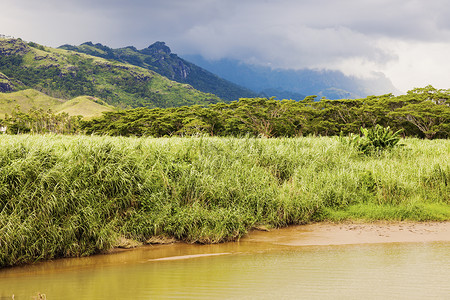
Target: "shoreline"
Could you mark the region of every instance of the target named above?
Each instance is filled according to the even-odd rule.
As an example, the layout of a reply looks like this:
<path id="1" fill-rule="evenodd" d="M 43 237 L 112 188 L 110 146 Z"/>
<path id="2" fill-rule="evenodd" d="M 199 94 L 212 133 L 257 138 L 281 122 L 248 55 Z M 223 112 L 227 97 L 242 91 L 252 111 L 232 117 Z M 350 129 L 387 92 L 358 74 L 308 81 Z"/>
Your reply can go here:
<path id="1" fill-rule="evenodd" d="M 409 221 L 345 221 L 340 223 L 323 222 L 301 225 L 293 225 L 282 228 L 267 229 L 263 226 L 249 231 L 245 236 L 236 241 L 214 244 L 192 244 L 174 240 L 170 243 L 145 244 L 134 248 L 124 249 L 115 248 L 109 253 L 116 253 L 132 251 L 145 251 L 150 247 L 155 250 L 161 246 L 166 250 L 159 253 L 154 258 L 151 253 L 146 253 L 153 258 L 148 261 L 166 261 L 192 259 L 202 257 L 243 253 L 250 253 L 292 247 L 338 246 L 343 245 L 362 245 L 392 243 L 419 243 L 450 242 L 450 221 L 429 221 L 425 222 Z M 172 250 L 182 248 L 190 249 L 186 252 Z"/>
<path id="2" fill-rule="evenodd" d="M 189 259 L 200 259 L 204 257 L 226 255 L 259 253 L 279 249 L 292 249 L 304 247 L 375 244 L 390 243 L 428 243 L 439 242 L 450 243 L 450 221 L 436 221 L 424 222 L 402 221 L 397 222 L 389 221 L 362 222 L 356 221 L 347 221 L 341 223 L 321 222 L 303 225 L 296 225 L 265 231 L 255 229 L 250 231 L 243 237 L 237 241 L 215 244 L 192 244 L 174 240 L 170 243 L 136 245 L 129 248 L 121 248 L 115 247 L 104 253 L 83 257 L 59 258 L 35 263 L 3 268 L 0 268 L 0 278 L 14 274 L 13 276 L 23 276 L 27 274 L 60 272 L 65 269 L 71 270 L 91 267 L 135 263 L 158 262 Z"/>
<path id="3" fill-rule="evenodd" d="M 252 242 L 263 242 L 281 245 L 292 246 L 309 246 L 332 245 L 362 244 L 383 243 L 429 242 L 450 242 L 450 221 L 437 222 L 435 221 L 425 222 L 397 221 L 376 221 L 374 222 L 348 222 L 338 223 L 322 222 L 304 225 L 298 225 L 277 229 L 273 229 L 267 232 L 255 230 L 248 233 L 241 241 Z"/>
<path id="4" fill-rule="evenodd" d="M 250 230 L 246 235 L 237 240 L 223 243 L 208 244 L 188 243 L 170 238 L 156 238 L 154 243 L 137 245 L 133 247 L 116 247 L 103 254 L 111 254 L 131 251 L 139 249 L 153 248 L 161 246 L 168 247 L 199 247 L 195 255 L 172 256 L 170 251 L 165 255 L 160 256 L 153 260 L 176 260 L 182 257 L 187 258 L 217 255 L 214 251 L 205 254 L 200 250 L 223 245 L 251 248 L 270 248 L 270 246 L 292 246 L 296 247 L 371 244 L 394 243 L 418 243 L 441 242 L 450 242 L 450 221 L 428 221 L 424 222 L 410 221 L 346 221 L 339 223 L 328 222 L 324 221 L 315 223 L 300 225 L 293 225 L 281 228 L 266 229 L 264 226 Z"/>
<path id="5" fill-rule="evenodd" d="M 135 138 L 117 138 L 102 136 L 24 136 L 2 136 L 4 144 L 0 156 L 4 166 L 0 178 L 6 200 L 1 218 L 2 227 L 0 267 L 13 266 L 66 257 L 86 256 L 106 252 L 117 246 L 136 247 L 130 242 L 159 243 L 150 237 L 175 237 L 180 240 L 198 244 L 238 240 L 254 226 L 263 225 L 270 226 L 308 223 L 313 221 L 376 220 L 450 220 L 450 205 L 448 201 L 446 160 L 450 141 L 438 141 L 404 140 L 407 147 L 378 156 L 361 156 L 335 138 L 309 137 L 291 139 L 219 138 L 175 138 L 171 139 Z"/>

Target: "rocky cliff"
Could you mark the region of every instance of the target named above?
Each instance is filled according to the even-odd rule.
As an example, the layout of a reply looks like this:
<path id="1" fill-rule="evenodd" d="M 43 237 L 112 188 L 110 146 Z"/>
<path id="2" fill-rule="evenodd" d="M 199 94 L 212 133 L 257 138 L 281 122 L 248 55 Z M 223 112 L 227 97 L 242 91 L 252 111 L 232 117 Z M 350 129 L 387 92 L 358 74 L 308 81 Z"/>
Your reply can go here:
<path id="1" fill-rule="evenodd" d="M 5 92 L 11 92 L 14 90 L 14 86 L 8 77 L 2 73 L 0 73 L 0 92 L 4 93 Z"/>

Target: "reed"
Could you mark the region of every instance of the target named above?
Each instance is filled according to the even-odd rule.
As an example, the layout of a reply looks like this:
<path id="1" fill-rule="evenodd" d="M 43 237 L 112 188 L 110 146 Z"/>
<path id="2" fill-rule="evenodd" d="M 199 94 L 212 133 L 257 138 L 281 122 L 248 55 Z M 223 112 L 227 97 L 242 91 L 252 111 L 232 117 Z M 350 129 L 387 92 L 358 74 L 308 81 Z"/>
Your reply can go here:
<path id="1" fill-rule="evenodd" d="M 261 225 L 276 227 L 326 220 L 337 221 L 349 219 L 376 220 L 450 220 L 450 140 L 402 140 L 403 146 L 372 155 L 362 155 L 336 138 L 314 137 L 267 139 L 249 138 L 134 138 L 82 136 L 26 135 L 15 136 L 1 135 L 0 141 L 0 267 L 9 266 L 58 257 L 83 256 L 101 252 L 114 247 L 119 237 L 145 242 L 153 236 L 173 237 L 187 242 L 211 243 L 236 240 L 253 227 Z"/>

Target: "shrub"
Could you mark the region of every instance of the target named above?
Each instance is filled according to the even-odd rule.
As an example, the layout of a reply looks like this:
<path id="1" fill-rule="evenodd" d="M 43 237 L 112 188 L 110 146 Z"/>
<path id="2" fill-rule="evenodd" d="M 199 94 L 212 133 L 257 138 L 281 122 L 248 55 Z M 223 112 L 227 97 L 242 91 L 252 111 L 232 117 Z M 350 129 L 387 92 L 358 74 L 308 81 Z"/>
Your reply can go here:
<path id="1" fill-rule="evenodd" d="M 399 143 L 401 130 L 395 132 L 391 131 L 389 126 L 387 127 L 383 127 L 378 124 L 374 127 L 370 128 L 361 128 L 362 137 L 357 135 L 350 135 L 349 141 L 345 141 L 341 134 L 340 141 L 353 146 L 360 152 L 364 154 L 379 153 L 385 150 L 391 149 Z"/>

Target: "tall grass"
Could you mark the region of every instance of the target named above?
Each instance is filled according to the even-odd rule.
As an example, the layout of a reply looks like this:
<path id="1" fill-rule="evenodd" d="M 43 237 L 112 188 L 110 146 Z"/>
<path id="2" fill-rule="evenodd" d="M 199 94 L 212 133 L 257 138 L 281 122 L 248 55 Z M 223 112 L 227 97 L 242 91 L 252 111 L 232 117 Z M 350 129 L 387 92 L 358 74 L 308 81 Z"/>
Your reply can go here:
<path id="1" fill-rule="evenodd" d="M 402 140 L 405 146 L 374 155 L 365 156 L 339 142 L 338 138 L 314 137 L 283 139 L 227 138 L 169 138 L 165 139 L 70 136 L 15 136 L 1 135 L 0 141 L 0 266 L 8 266 L 59 257 L 88 255 L 110 249 L 121 236 L 144 242 L 153 236 L 167 236 L 190 242 L 211 243 L 234 240 L 242 236 L 253 226 L 262 225 L 277 227 L 314 221 L 351 219 L 422 220 L 450 220 L 450 140 Z"/>

